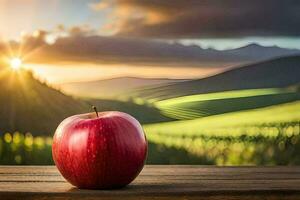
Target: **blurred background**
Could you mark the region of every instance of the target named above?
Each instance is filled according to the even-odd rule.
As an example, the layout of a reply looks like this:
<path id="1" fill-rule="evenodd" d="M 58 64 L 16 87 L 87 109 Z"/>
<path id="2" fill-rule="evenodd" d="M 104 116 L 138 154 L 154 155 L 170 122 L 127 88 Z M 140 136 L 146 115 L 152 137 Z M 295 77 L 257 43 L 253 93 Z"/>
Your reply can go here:
<path id="1" fill-rule="evenodd" d="M 116 110 L 126 112 L 137 118 L 142 124 L 149 142 L 148 164 L 200 164 L 223 165 L 300 165 L 300 139 L 300 2 L 289 0 L 248 0 L 244 1 L 232 0 L 223 1 L 215 0 L 75 0 L 0 0 L 0 164 L 44 165 L 53 164 L 51 152 L 52 137 L 58 124 L 66 117 L 81 113 L 92 112 L 91 105 L 95 105 L 99 111 Z"/>

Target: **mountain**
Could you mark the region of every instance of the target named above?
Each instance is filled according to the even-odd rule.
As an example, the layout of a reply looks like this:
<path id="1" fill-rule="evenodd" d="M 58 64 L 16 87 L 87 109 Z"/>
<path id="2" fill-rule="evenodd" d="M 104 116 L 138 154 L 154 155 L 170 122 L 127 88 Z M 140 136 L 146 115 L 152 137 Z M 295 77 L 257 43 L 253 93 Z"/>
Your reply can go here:
<path id="1" fill-rule="evenodd" d="M 163 84 L 167 84 L 179 82 L 188 81 L 183 79 L 171 79 L 147 78 L 125 77 L 115 78 L 102 80 L 83 82 L 79 82 L 67 83 L 60 85 L 61 89 L 66 93 L 71 95 L 83 97 L 100 98 L 114 98 L 120 96 L 123 94 L 127 95 L 129 93 L 133 90 L 140 88 L 152 86 L 158 86 Z"/>
<path id="2" fill-rule="evenodd" d="M 78 60 L 87 61 L 100 64 L 107 63 L 111 63 L 136 66 L 177 66 L 182 67 L 186 66 L 203 67 L 225 67 L 245 63 L 264 60 L 276 57 L 296 54 L 300 54 L 300 50 L 287 49 L 274 46 L 272 47 L 261 46 L 256 44 L 251 44 L 244 47 L 231 50 L 219 50 L 210 48 L 206 49 L 201 47 L 201 45 L 183 43 L 159 40 L 151 40 L 143 38 L 127 37 L 110 37 L 95 35 L 81 37 L 70 37 L 58 38 L 53 45 L 46 45 L 30 57 L 31 60 L 37 62 L 45 62 L 45 57 L 47 62 L 71 61 Z M 247 53 L 238 54 L 239 51 Z M 251 54 L 247 54 L 250 50 Z M 276 51 L 276 54 L 271 53 Z"/>
<path id="3" fill-rule="evenodd" d="M 245 89 L 268 88 L 286 87 L 292 85 L 294 85 L 300 82 L 300 56 L 290 56 L 261 62 L 237 68 L 206 78 L 167 85 L 165 86 L 148 88 L 143 90 L 138 90 L 132 93 L 132 96 L 148 99 L 165 99 L 169 98 L 195 94 L 199 94 L 233 90 Z"/>
<path id="4" fill-rule="evenodd" d="M 268 59 L 277 57 L 281 57 L 293 55 L 300 55 L 299 53 L 300 51 L 297 49 L 291 49 L 283 48 L 276 46 L 262 46 L 255 43 L 251 43 L 251 44 L 238 48 L 229 50 L 225 50 L 224 53 L 236 56 L 237 57 L 253 60 L 257 60 Z"/>

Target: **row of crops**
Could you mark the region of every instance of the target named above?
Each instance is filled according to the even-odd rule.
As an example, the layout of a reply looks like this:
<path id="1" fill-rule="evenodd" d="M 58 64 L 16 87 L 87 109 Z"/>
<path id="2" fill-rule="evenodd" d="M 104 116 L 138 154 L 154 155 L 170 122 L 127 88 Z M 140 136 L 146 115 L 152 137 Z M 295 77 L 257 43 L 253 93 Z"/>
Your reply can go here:
<path id="1" fill-rule="evenodd" d="M 159 144 L 163 144 L 170 148 L 183 149 L 193 156 L 198 158 L 198 164 L 236 165 L 262 165 L 295 164 L 300 164 L 300 159 L 299 155 L 300 151 L 300 121 L 294 121 L 296 122 L 262 124 L 258 126 L 249 126 L 221 129 L 209 130 L 203 134 L 199 133 L 196 135 L 176 134 L 176 135 L 165 133 L 153 133 L 148 135 L 149 141 Z"/>
<path id="2" fill-rule="evenodd" d="M 149 142 L 149 151 L 147 163 L 152 164 L 205 164 L 228 165 L 262 165 L 295 164 L 300 164 L 300 121 L 293 122 L 264 124 L 257 126 L 251 126 L 237 127 L 234 129 L 216 129 L 214 134 L 208 133 L 193 135 L 178 134 L 174 135 L 166 133 L 150 133 L 147 135 Z M 19 164 L 42 165 L 53 164 L 51 152 L 52 137 L 33 137 L 30 133 L 22 134 L 17 132 L 12 134 L 8 133 L 3 134 L 0 138 L 0 164 Z"/>

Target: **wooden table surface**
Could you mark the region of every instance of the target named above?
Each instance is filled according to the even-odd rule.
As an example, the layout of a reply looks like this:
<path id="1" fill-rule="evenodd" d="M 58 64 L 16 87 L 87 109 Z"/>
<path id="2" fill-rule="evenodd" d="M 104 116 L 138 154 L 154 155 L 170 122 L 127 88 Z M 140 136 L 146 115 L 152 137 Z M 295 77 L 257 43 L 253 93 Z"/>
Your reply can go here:
<path id="1" fill-rule="evenodd" d="M 172 165 L 161 166 L 149 165 L 144 168 L 142 172 L 135 181 L 125 188 L 116 190 L 80 190 L 74 187 L 65 181 L 54 166 L 0 166 L 0 199 L 102 199 L 200 199 L 284 199 L 300 199 L 300 167 L 226 167 L 204 166 L 176 166 Z"/>

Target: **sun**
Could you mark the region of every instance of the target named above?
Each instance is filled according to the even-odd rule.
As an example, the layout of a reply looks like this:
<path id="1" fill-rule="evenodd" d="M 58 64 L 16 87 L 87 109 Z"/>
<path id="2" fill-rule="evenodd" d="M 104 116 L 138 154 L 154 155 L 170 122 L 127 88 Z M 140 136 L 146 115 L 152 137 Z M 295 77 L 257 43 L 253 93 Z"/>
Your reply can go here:
<path id="1" fill-rule="evenodd" d="M 15 58 L 11 58 L 9 62 L 10 63 L 10 67 L 14 70 L 19 70 L 21 68 L 22 64 L 22 59 L 17 57 L 13 57 Z"/>

